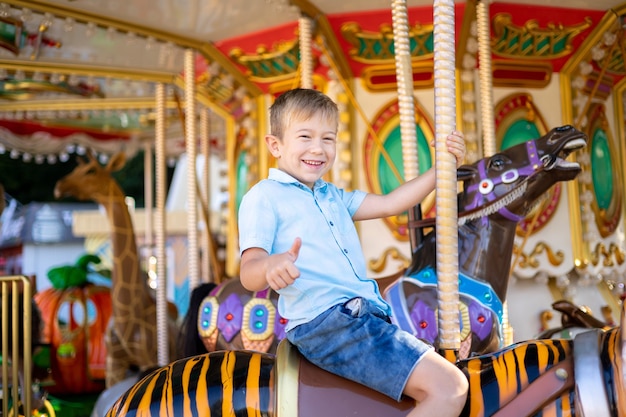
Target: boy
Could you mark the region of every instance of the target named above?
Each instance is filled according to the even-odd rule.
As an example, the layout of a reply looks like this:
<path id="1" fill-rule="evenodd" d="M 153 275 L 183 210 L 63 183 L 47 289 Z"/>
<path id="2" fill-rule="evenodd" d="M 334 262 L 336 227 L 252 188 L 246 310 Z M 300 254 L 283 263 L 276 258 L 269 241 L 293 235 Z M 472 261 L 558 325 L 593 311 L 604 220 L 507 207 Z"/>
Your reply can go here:
<path id="1" fill-rule="evenodd" d="M 365 262 L 354 221 L 378 218 L 402 213 L 420 202 L 435 188 L 434 168 L 385 195 L 341 190 L 321 179 L 330 170 L 335 159 L 338 112 L 336 104 L 326 95 L 311 89 L 295 89 L 281 94 L 270 108 L 271 133 L 265 137 L 269 151 L 277 160 L 277 169 L 271 169 L 268 177 L 251 188 L 240 203 L 239 224 L 241 259 L 240 280 L 249 291 L 258 291 L 270 287 L 279 293 L 278 307 L 281 315 L 288 319 L 287 338 L 311 362 L 328 371 L 358 382 L 398 400 L 404 394 L 416 400 L 416 407 L 407 416 L 458 416 L 464 407 L 469 383 L 461 371 L 434 351 L 432 347 L 390 323 L 390 308 L 381 296 L 376 281 L 367 278 Z M 448 150 L 456 157 L 457 167 L 463 162 L 465 147 L 461 133 L 454 132 L 447 139 Z M 368 366 L 381 363 L 380 358 L 385 358 L 385 367 Z"/>

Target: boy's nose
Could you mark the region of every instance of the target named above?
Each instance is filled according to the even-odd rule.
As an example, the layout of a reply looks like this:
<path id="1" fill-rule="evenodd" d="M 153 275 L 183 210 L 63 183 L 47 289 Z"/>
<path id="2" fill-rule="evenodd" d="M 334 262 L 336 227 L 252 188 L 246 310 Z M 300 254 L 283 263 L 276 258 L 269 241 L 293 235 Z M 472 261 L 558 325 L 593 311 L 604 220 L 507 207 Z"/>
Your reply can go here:
<path id="1" fill-rule="evenodd" d="M 322 153 L 322 149 L 323 149 L 321 140 L 312 140 L 311 143 L 309 151 L 313 153 Z"/>

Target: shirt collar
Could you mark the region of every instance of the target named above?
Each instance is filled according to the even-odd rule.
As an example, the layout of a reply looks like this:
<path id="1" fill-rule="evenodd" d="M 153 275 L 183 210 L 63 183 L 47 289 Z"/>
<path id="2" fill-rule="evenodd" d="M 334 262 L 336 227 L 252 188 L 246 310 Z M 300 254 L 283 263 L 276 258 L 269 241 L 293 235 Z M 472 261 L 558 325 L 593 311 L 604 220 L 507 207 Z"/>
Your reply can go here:
<path id="1" fill-rule="evenodd" d="M 297 187 L 308 189 L 308 187 L 287 173 L 279 169 L 275 168 L 270 168 L 269 171 L 268 179 L 283 183 L 293 184 L 299 186 Z M 327 184 L 323 179 L 318 179 L 314 185 L 314 191 L 321 190 L 321 191 L 326 190 Z"/>

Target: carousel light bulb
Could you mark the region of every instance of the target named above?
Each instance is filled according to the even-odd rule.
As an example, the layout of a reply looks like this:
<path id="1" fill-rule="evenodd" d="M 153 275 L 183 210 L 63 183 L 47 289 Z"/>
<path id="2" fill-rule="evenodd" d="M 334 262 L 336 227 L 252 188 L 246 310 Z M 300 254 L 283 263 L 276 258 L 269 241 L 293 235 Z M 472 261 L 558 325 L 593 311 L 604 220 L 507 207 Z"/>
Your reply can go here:
<path id="1" fill-rule="evenodd" d="M 70 32 L 74 29 L 74 26 L 75 22 L 73 18 L 69 17 L 67 17 L 64 22 L 63 27 L 63 29 L 64 31 L 69 33 Z"/>
<path id="2" fill-rule="evenodd" d="M 54 22 L 54 17 L 51 13 L 47 12 L 46 12 L 42 20 L 41 25 L 42 25 L 49 29 L 53 24 Z"/>
<path id="3" fill-rule="evenodd" d="M 30 162 L 32 159 L 32 155 L 28 153 L 23 153 L 22 158 L 23 162 Z"/>
<path id="4" fill-rule="evenodd" d="M 10 16 L 11 12 L 11 6 L 5 3 L 0 3 L 0 17 L 6 17 Z"/>
<path id="5" fill-rule="evenodd" d="M 598 46 L 594 46 L 591 51 L 592 59 L 595 61 L 599 61 L 603 59 L 605 55 L 605 51 L 602 47 Z"/>
<path id="6" fill-rule="evenodd" d="M 57 161 L 57 156 L 54 154 L 49 154 L 46 158 L 47 162 L 50 164 L 55 164 Z"/>
<path id="7" fill-rule="evenodd" d="M 69 154 L 66 152 L 61 152 L 59 155 L 59 160 L 64 163 L 65 161 L 66 163 L 69 159 Z"/>
<path id="8" fill-rule="evenodd" d="M 90 38 L 94 36 L 96 28 L 96 24 L 93 22 L 88 22 L 85 29 L 85 34 L 87 38 Z"/>
<path id="9" fill-rule="evenodd" d="M 32 12 L 33 11 L 27 8 L 23 8 L 20 16 L 20 20 L 25 23 L 29 22 L 32 18 L 33 17 Z"/>
<path id="10" fill-rule="evenodd" d="M 19 158 L 19 151 L 12 149 L 10 152 L 10 157 L 11 159 L 15 159 Z"/>

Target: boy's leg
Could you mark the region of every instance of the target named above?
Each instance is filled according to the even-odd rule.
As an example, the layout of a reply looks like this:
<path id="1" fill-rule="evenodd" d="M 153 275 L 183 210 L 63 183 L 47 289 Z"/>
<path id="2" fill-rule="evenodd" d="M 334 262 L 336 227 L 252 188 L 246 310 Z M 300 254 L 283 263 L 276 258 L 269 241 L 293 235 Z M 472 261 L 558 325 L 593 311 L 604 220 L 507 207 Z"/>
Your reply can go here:
<path id="1" fill-rule="evenodd" d="M 447 417 L 458 417 L 463 409 L 465 404 L 468 390 L 468 380 L 461 370 L 437 353 L 431 350 L 424 355 L 415 367 L 406 384 L 403 393 L 416 400 L 416 407 L 406 417 L 430 416 Z"/>

